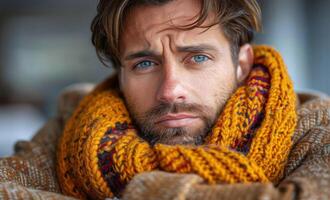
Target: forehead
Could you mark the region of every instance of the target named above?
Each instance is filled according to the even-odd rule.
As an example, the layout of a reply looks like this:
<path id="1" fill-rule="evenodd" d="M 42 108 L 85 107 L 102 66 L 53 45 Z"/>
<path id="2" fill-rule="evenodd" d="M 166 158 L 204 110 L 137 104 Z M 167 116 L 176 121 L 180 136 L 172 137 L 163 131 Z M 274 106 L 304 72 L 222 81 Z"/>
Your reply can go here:
<path id="1" fill-rule="evenodd" d="M 201 7 L 201 3 L 200 0 L 174 0 L 162 5 L 146 5 L 134 7 L 128 14 L 125 20 L 124 29 L 120 42 L 121 54 L 125 54 L 126 50 L 135 51 L 139 50 L 142 48 L 153 48 L 162 37 L 167 36 L 179 43 L 190 43 L 197 42 L 196 39 L 208 38 L 206 36 L 210 29 L 215 29 L 219 32 L 219 26 L 215 26 L 207 30 L 204 28 L 195 28 L 191 30 L 183 30 L 175 27 L 183 27 L 195 22 L 199 15 Z M 202 25 L 209 25 L 214 22 L 211 12 Z"/>
<path id="2" fill-rule="evenodd" d="M 143 5 L 137 6 L 130 10 L 127 17 L 125 21 L 125 26 L 128 27 L 132 26 L 137 25 L 140 30 L 145 30 L 150 28 L 150 26 L 178 25 L 185 25 L 191 23 L 199 13 L 200 9 L 200 0 L 173 0 L 175 1 L 170 1 L 162 5 Z"/>

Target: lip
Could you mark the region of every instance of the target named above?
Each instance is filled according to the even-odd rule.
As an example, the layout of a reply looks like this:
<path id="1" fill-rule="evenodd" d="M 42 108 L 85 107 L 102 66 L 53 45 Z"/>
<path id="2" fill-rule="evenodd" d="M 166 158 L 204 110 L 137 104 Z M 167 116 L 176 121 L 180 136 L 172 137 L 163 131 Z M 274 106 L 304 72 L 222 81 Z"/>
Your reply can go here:
<path id="1" fill-rule="evenodd" d="M 155 124 L 164 126 L 169 128 L 182 127 L 187 126 L 195 122 L 196 119 L 198 119 L 198 117 L 193 115 L 187 114 L 169 114 L 162 116 L 160 119 L 155 122 Z"/>

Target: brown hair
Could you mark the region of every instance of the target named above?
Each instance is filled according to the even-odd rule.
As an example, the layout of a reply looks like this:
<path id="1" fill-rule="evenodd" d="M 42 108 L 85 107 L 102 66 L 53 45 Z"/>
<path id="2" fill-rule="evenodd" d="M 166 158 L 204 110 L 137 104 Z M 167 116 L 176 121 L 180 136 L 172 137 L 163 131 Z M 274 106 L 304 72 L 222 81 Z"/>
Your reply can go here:
<path id="1" fill-rule="evenodd" d="M 192 29 L 196 27 L 201 27 L 201 25 L 206 19 L 209 13 L 213 11 L 216 15 L 216 21 L 208 27 L 218 24 L 222 26 L 225 35 L 231 45 L 232 57 L 234 62 L 236 62 L 240 46 L 251 42 L 255 31 L 260 31 L 261 27 L 261 13 L 260 8 L 256 0 L 201 0 L 201 9 L 198 18 L 192 23 L 180 28 L 187 29 Z M 119 45 L 120 35 L 124 27 L 123 26 L 125 18 L 129 10 L 138 5 L 162 5 L 174 0 L 100 0 L 97 9 L 97 14 L 93 20 L 91 27 L 92 35 L 92 42 L 96 49 L 97 55 L 102 63 L 107 66 L 109 62 L 113 64 L 115 68 L 120 66 L 119 53 Z"/>

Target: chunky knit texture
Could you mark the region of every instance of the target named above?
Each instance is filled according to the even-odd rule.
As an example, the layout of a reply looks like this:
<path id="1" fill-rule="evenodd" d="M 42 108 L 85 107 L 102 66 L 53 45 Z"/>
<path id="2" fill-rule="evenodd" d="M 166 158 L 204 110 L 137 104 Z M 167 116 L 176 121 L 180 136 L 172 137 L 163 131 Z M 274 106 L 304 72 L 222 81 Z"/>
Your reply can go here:
<path id="1" fill-rule="evenodd" d="M 83 99 L 66 126 L 59 144 L 57 159 L 58 178 L 64 193 L 80 198 L 91 198 L 102 199 L 106 197 L 118 196 L 123 188 L 135 175 L 145 171 L 160 170 L 168 172 L 185 173 L 193 173 L 202 177 L 209 184 L 221 183 L 278 182 L 283 176 L 283 172 L 292 143 L 291 139 L 296 124 L 295 97 L 292 84 L 280 55 L 270 47 L 259 46 L 254 48 L 255 56 L 254 66 L 245 85 L 239 87 L 226 104 L 223 111 L 203 145 L 199 146 L 171 146 L 160 144 L 152 146 L 138 136 L 127 111 L 125 105 L 118 92 L 113 87 L 111 81 L 107 80 L 99 85 L 88 95 Z"/>

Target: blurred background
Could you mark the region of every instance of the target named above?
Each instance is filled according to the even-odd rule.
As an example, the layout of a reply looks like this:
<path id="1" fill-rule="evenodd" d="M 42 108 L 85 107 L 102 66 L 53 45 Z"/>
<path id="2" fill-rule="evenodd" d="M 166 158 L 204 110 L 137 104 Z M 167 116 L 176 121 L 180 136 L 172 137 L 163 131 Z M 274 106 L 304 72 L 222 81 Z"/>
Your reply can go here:
<path id="1" fill-rule="evenodd" d="M 112 70 L 101 65 L 96 56 L 95 51 L 90 41 L 91 34 L 89 29 L 91 21 L 96 12 L 97 0 L 29 0 L 25 1 L 19 0 L 0 0 L 0 156 L 10 155 L 13 151 L 13 146 L 16 140 L 28 140 L 45 123 L 47 119 L 55 115 L 58 95 L 63 88 L 71 84 L 79 82 L 88 82 L 97 83 L 112 73 Z M 264 28 L 263 33 L 257 35 L 255 42 L 259 44 L 268 44 L 273 46 L 281 52 L 288 67 L 297 90 L 315 90 L 330 94 L 330 83 L 329 79 L 330 73 L 329 61 L 330 53 L 330 13 L 328 9 L 330 5 L 330 0 L 259 0 L 263 13 L 263 22 Z"/>

